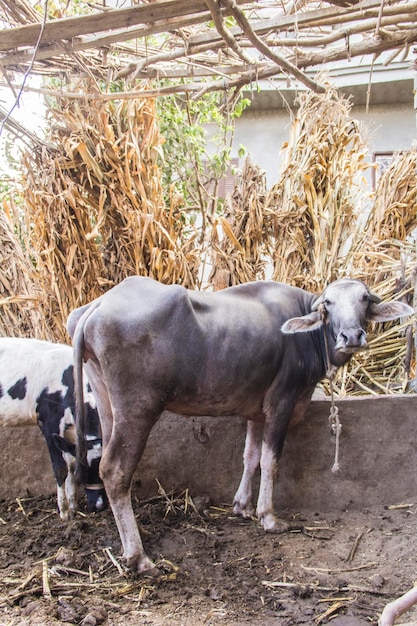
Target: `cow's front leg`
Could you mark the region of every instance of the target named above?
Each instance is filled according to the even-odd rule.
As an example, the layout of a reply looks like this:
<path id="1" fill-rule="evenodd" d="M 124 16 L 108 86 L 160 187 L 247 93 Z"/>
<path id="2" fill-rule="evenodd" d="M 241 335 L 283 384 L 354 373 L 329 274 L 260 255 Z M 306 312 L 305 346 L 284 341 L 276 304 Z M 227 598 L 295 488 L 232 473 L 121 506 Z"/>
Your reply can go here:
<path id="1" fill-rule="evenodd" d="M 62 521 L 68 521 L 70 517 L 70 513 L 69 506 L 66 496 L 65 487 L 65 483 L 60 485 L 57 481 L 57 501 L 59 514 Z"/>
<path id="2" fill-rule="evenodd" d="M 273 497 L 274 482 L 278 474 L 278 461 L 276 453 L 270 445 L 270 444 L 264 441 L 262 444 L 260 465 L 261 469 L 261 476 L 258 500 L 256 514 L 266 532 L 280 533 L 288 531 L 288 523 L 282 520 L 277 517 L 274 510 Z"/>
<path id="3" fill-rule="evenodd" d="M 244 452 L 243 456 L 244 466 L 242 477 L 237 491 L 234 497 L 233 502 L 234 506 L 233 511 L 235 515 L 239 515 L 245 518 L 253 517 L 255 512 L 252 500 L 252 484 L 254 475 L 259 466 L 261 454 L 261 447 L 263 432 L 263 423 L 248 421 Z"/>
<path id="4" fill-rule="evenodd" d="M 72 457 L 69 464 L 68 473 L 65 482 L 65 491 L 69 509 L 69 515 L 71 518 L 78 508 L 77 497 L 78 493 L 77 486 L 74 475 L 74 460 Z"/>
<path id="5" fill-rule="evenodd" d="M 273 500 L 274 483 L 278 474 L 278 465 L 281 455 L 289 423 L 295 408 L 299 403 L 294 399 L 297 397 L 296 393 L 284 395 L 278 401 L 276 391 L 272 390 L 270 396 L 266 398 L 264 403 L 265 411 L 265 422 L 260 461 L 261 475 L 256 514 L 262 525 L 267 532 L 280 533 L 288 531 L 288 523 L 278 518 L 275 512 Z"/>

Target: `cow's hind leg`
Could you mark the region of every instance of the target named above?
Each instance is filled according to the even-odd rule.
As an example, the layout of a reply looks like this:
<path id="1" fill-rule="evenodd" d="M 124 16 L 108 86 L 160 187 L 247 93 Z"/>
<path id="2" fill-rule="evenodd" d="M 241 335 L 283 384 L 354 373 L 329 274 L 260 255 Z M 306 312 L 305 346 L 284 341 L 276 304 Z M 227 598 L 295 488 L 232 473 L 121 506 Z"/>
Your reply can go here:
<path id="1" fill-rule="evenodd" d="M 233 511 L 235 515 L 240 515 L 245 518 L 254 516 L 255 510 L 252 501 L 252 486 L 254 475 L 259 466 L 261 455 L 261 447 L 263 432 L 263 423 L 251 421 L 248 421 L 244 452 L 243 456 L 244 468 L 241 480 L 233 501 L 234 506 Z"/>
<path id="2" fill-rule="evenodd" d="M 136 569 L 140 573 L 156 570 L 155 566 L 145 553 L 133 510 L 131 499 L 131 486 L 132 478 L 143 452 L 151 429 L 156 419 L 156 416 L 141 417 L 136 419 L 122 420 L 122 425 L 117 425 L 117 416 L 115 416 L 115 422 L 110 439 L 103 452 L 100 464 L 100 472 L 115 519 L 123 546 L 123 557 L 126 561 L 128 566 Z"/>

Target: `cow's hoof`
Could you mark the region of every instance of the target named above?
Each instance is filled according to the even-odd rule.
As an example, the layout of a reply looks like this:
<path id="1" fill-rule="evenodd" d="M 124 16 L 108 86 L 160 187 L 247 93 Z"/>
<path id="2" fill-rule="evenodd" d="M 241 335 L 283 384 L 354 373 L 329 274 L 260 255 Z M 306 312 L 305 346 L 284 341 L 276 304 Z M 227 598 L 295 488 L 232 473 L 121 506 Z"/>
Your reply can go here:
<path id="1" fill-rule="evenodd" d="M 66 509 L 59 511 L 59 515 L 60 517 L 63 522 L 68 522 L 72 521 L 75 517 L 77 511 L 76 507 L 71 509 Z"/>
<path id="2" fill-rule="evenodd" d="M 135 572 L 139 576 L 143 576 L 156 577 L 161 575 L 161 572 L 155 564 L 146 556 L 139 559 L 136 558 L 124 559 L 126 561 L 127 567 Z"/>
<path id="3" fill-rule="evenodd" d="M 289 524 L 286 522 L 278 518 L 272 513 L 268 513 L 260 516 L 260 521 L 263 527 L 266 532 L 274 533 L 278 534 L 287 532 L 289 528 Z"/>
<path id="4" fill-rule="evenodd" d="M 152 563 L 152 567 L 144 569 L 138 569 L 137 574 L 141 577 L 145 577 L 156 578 L 164 575 L 163 571 L 156 566 L 156 565 Z"/>
<path id="5" fill-rule="evenodd" d="M 255 512 L 254 507 L 250 504 L 246 506 L 242 506 L 239 502 L 235 502 L 233 508 L 233 513 L 235 516 L 239 516 L 245 518 L 254 518 L 255 514 Z"/>

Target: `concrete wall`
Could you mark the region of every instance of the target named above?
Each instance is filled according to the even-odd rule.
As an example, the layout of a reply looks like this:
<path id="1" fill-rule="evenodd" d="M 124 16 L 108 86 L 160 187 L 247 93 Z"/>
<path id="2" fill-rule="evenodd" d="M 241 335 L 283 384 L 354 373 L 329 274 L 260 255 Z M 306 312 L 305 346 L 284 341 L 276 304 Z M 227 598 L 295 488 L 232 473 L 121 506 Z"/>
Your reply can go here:
<path id="1" fill-rule="evenodd" d="M 343 426 L 340 451 L 340 473 L 332 474 L 335 440 L 328 430 L 329 400 L 313 401 L 304 421 L 289 431 L 282 460 L 276 492 L 277 507 L 321 511 L 394 504 L 417 497 L 417 441 L 415 436 L 417 397 L 408 395 L 391 397 L 365 397 L 338 401 L 340 419 Z M 135 490 L 139 497 L 148 497 L 157 493 L 156 477 L 166 490 L 188 488 L 192 496 L 209 495 L 214 502 L 231 502 L 240 479 L 245 431 L 245 422 L 238 418 L 188 418 L 164 414 L 152 433 L 135 479 Z M 0 498 L 53 493 L 55 486 L 46 447 L 36 426 L 28 428 L 4 428 L 0 430 L 2 457 L 0 487 Z"/>

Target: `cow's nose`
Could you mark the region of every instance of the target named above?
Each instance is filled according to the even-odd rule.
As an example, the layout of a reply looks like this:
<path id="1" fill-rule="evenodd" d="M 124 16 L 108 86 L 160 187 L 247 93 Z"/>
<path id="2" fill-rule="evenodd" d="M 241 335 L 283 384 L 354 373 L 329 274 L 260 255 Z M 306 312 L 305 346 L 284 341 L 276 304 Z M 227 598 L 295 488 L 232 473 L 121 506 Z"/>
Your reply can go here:
<path id="1" fill-rule="evenodd" d="M 104 489 L 91 489 L 85 488 L 85 492 L 87 497 L 87 509 L 91 512 L 99 512 L 107 508 L 108 502 L 107 497 Z"/>
<path id="2" fill-rule="evenodd" d="M 104 498 L 102 495 L 97 498 L 97 499 L 94 506 L 94 509 L 96 512 L 104 510 L 106 507 L 106 503 Z"/>
<path id="3" fill-rule="evenodd" d="M 339 332 L 336 343 L 336 349 L 344 351 L 353 351 L 366 348 L 367 346 L 367 341 L 366 332 L 361 328 L 352 328 L 348 329 L 345 329 Z"/>

